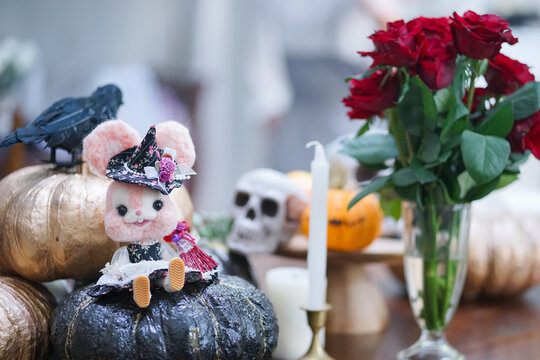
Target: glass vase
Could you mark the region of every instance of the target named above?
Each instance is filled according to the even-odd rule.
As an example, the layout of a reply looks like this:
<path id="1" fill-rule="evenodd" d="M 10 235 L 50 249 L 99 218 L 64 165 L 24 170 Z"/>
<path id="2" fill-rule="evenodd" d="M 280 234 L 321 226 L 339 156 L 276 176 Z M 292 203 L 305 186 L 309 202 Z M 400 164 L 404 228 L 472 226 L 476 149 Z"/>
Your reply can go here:
<path id="1" fill-rule="evenodd" d="M 466 358 L 450 345 L 445 338 L 445 330 L 458 306 L 464 283 L 467 264 L 470 209 L 470 204 L 439 206 L 419 206 L 413 203 L 405 203 L 403 209 L 403 217 L 405 225 L 403 236 L 405 244 L 404 261 L 405 276 L 408 294 L 415 318 L 422 332 L 418 341 L 410 347 L 398 353 L 397 359 L 417 359 L 428 360 L 445 359 L 445 360 Z"/>

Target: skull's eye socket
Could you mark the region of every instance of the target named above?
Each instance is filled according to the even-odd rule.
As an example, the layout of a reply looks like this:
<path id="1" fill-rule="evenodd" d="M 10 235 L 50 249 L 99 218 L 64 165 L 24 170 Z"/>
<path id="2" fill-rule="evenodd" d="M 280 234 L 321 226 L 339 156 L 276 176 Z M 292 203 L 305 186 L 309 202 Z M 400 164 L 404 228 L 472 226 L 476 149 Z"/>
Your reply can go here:
<path id="1" fill-rule="evenodd" d="M 124 216 L 126 215 L 128 211 L 127 207 L 123 205 L 120 205 L 117 207 L 117 211 L 119 215 L 123 217 Z"/>
<path id="2" fill-rule="evenodd" d="M 277 213 L 278 209 L 278 205 L 276 201 L 272 199 L 264 198 L 266 199 L 263 199 L 261 207 L 262 213 L 270 217 L 274 217 Z"/>
<path id="3" fill-rule="evenodd" d="M 235 201 L 235 205 L 240 207 L 244 206 L 248 202 L 249 198 L 250 195 L 248 193 L 244 192 L 239 192 L 236 194 Z"/>
<path id="4" fill-rule="evenodd" d="M 153 208 L 157 211 L 161 210 L 163 206 L 163 202 L 160 200 L 155 200 L 153 204 Z"/>

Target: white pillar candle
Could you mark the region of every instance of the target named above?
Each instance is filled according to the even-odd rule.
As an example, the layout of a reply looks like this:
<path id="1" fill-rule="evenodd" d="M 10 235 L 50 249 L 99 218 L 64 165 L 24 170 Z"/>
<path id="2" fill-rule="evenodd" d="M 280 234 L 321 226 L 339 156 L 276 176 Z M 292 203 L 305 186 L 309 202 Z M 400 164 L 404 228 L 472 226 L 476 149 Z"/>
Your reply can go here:
<path id="1" fill-rule="evenodd" d="M 274 358 L 283 360 L 298 359 L 306 353 L 310 345 L 312 334 L 307 322 L 306 312 L 302 308 L 307 304 L 308 296 L 308 272 L 306 268 L 292 267 L 280 267 L 269 270 L 266 274 L 266 294 L 272 303 L 277 317 L 279 329 L 279 334 L 277 347 L 273 355 Z"/>
<path id="2" fill-rule="evenodd" d="M 313 310 L 322 310 L 326 301 L 326 276 L 327 254 L 327 197 L 329 177 L 329 165 L 325 155 L 324 149 L 320 143 L 316 141 L 312 141 L 305 146 L 308 147 L 315 146 L 315 155 L 311 164 L 312 188 L 310 206 L 309 231 L 309 240 L 307 260 L 309 276 L 308 309 Z"/>

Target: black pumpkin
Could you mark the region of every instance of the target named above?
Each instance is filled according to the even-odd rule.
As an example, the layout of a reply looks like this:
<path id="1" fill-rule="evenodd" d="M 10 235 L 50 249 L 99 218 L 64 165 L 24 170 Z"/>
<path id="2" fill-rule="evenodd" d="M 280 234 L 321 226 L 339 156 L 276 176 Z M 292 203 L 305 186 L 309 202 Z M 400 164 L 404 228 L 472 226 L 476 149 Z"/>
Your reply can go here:
<path id="1" fill-rule="evenodd" d="M 69 295 L 55 310 L 51 327 L 52 343 L 57 357 L 63 359 L 175 359 L 269 359 L 277 344 L 278 332 L 276 317 L 271 304 L 264 294 L 246 281 L 236 277 L 222 276 L 219 282 L 203 287 L 191 285 L 176 293 L 168 293 L 160 289 L 154 289 L 149 307 L 144 309 L 137 307 L 132 298 L 132 293 L 127 291 L 112 294 L 96 299 L 86 295 L 88 287 L 77 290 Z"/>

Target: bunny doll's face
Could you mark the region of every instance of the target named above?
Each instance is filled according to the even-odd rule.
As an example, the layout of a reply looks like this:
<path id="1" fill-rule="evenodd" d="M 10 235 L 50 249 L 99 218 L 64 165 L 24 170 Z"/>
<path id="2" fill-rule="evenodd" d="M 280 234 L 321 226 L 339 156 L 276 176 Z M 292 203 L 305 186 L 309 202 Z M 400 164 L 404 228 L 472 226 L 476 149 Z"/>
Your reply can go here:
<path id="1" fill-rule="evenodd" d="M 178 219 L 176 209 L 170 198 L 155 190 L 140 185 L 128 184 L 114 181 L 109 187 L 107 194 L 105 214 L 105 229 L 110 238 L 115 241 L 122 242 L 132 242 L 143 241 L 149 239 L 160 239 L 169 234 L 175 229 Z"/>

